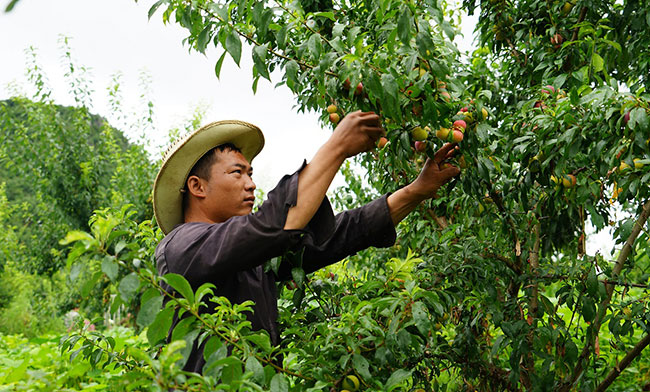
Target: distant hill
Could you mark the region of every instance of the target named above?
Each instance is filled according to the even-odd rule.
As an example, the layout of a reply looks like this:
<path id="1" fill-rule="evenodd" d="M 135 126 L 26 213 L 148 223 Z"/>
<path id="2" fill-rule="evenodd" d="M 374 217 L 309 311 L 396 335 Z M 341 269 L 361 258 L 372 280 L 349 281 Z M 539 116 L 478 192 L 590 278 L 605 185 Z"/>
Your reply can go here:
<path id="1" fill-rule="evenodd" d="M 141 146 L 131 144 L 122 132 L 110 126 L 106 120 L 100 116 L 89 113 L 86 108 L 68 107 L 16 98 L 0 102 L 0 184 L 5 183 L 4 190 L 12 212 L 0 225 L 11 227 L 18 235 L 25 253 L 13 255 L 30 271 L 45 273 L 55 271 L 63 264 L 58 251 L 58 241 L 71 229 L 87 229 L 87 223 L 94 210 L 111 206 L 118 207 L 127 203 L 133 203 L 140 219 L 151 218 L 151 204 L 148 200 L 155 172 L 154 166 Z M 7 261 L 0 259 L 0 266 Z"/>

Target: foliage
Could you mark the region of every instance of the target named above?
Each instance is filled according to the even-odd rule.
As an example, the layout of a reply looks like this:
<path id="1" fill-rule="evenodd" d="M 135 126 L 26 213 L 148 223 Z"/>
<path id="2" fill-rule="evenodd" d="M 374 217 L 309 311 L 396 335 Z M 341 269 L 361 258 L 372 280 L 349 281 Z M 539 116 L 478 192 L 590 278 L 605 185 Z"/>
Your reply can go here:
<path id="1" fill-rule="evenodd" d="M 33 100 L 19 97 L 0 102 L 0 127 L 3 141 L 0 150 L 0 183 L 5 183 L 5 193 L 12 210 L 3 221 L 3 225 L 11 226 L 17 238 L 19 251 L 11 253 L 11 259 L 0 259 L 0 265 L 12 261 L 29 271 L 51 274 L 61 267 L 58 242 L 68 230 L 87 229 L 87 221 L 95 209 L 129 203 L 137 205 L 140 219 L 151 216 L 150 191 L 154 169 L 142 145 L 129 143 L 122 133 L 109 125 L 105 119 L 90 113 L 89 106 L 63 107 L 53 103 L 43 74 L 36 61 L 36 53 L 32 50 L 30 54 L 29 78 L 35 89 Z M 69 47 L 64 44 L 65 56 L 69 69 L 66 75 L 71 85 L 72 94 L 80 105 L 89 105 L 90 88 L 83 72 L 71 58 Z M 119 102 L 113 101 L 113 106 L 119 106 Z M 120 88 L 116 83 L 113 90 Z"/>

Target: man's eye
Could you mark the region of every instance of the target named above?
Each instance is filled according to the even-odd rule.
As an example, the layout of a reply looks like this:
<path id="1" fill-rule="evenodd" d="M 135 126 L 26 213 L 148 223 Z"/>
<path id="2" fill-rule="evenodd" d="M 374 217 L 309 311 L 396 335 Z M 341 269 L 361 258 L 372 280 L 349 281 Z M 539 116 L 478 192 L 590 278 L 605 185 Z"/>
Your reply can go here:
<path id="1" fill-rule="evenodd" d="M 242 172 L 242 171 L 238 169 L 231 172 L 234 173 L 241 174 Z"/>

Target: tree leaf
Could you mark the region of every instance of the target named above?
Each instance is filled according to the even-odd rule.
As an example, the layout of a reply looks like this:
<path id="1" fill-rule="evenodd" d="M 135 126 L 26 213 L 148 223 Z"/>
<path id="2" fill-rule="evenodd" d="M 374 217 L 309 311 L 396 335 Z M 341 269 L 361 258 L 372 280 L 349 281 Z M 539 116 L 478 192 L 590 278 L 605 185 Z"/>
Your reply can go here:
<path id="1" fill-rule="evenodd" d="M 242 50 L 242 46 L 239 35 L 235 31 L 231 31 L 231 33 L 226 37 L 225 44 L 225 48 L 239 67 L 240 64 L 241 54 Z"/>
<path id="2" fill-rule="evenodd" d="M 385 387 L 388 392 L 392 391 L 399 387 L 403 382 L 411 377 L 412 371 L 408 371 L 404 369 L 399 369 L 394 371 L 389 378 L 386 383 Z"/>
<path id="3" fill-rule="evenodd" d="M 254 63 L 254 67 L 261 76 L 270 81 L 270 76 L 267 67 L 266 61 L 267 49 L 266 44 L 261 46 L 254 46 L 252 55 Z"/>
<path id="4" fill-rule="evenodd" d="M 246 360 L 245 371 L 253 373 L 253 379 L 260 384 L 264 384 L 265 378 L 264 369 L 258 360 L 251 354 Z"/>
<path id="5" fill-rule="evenodd" d="M 289 388 L 288 382 L 286 377 L 284 374 L 280 373 L 276 373 L 271 380 L 270 385 L 270 391 L 273 392 L 288 392 Z"/>
<path id="6" fill-rule="evenodd" d="M 119 270 L 119 264 L 109 257 L 105 257 L 102 262 L 101 267 L 102 272 L 103 272 L 108 276 L 111 281 L 113 281 L 117 278 Z"/>
<path id="7" fill-rule="evenodd" d="M 358 354 L 354 354 L 352 358 L 353 367 L 357 372 L 360 375 L 364 378 L 371 379 L 372 377 L 369 371 L 369 364 L 367 360 L 362 356 Z"/>
<path id="8" fill-rule="evenodd" d="M 168 273 L 161 278 L 166 282 L 180 294 L 183 298 L 187 299 L 190 304 L 194 304 L 194 294 L 192 289 L 190 285 L 186 279 L 181 275 L 173 273 Z"/>
<path id="9" fill-rule="evenodd" d="M 173 321 L 174 309 L 169 307 L 166 307 L 161 311 L 157 314 L 153 322 L 149 326 L 147 332 L 147 338 L 151 346 L 154 346 L 161 341 L 167 337 L 168 333 Z"/>
<path id="10" fill-rule="evenodd" d="M 150 298 L 146 300 L 142 303 L 136 319 L 136 323 L 141 327 L 147 327 L 153 322 L 161 308 L 163 303 L 163 296 L 159 295 L 158 296 Z"/>
<path id="11" fill-rule="evenodd" d="M 124 302 L 128 303 L 132 299 L 136 292 L 139 286 L 140 282 L 136 274 L 135 273 L 131 273 L 124 277 L 120 282 L 118 287 L 118 291 L 120 295 Z"/>
<path id="12" fill-rule="evenodd" d="M 220 79 L 220 74 L 225 57 L 227 52 L 225 50 L 215 65 L 215 74 L 218 79 Z"/>
<path id="13" fill-rule="evenodd" d="M 592 65 L 594 69 L 594 72 L 600 72 L 603 70 L 604 66 L 604 61 L 602 57 L 598 54 L 594 52 L 592 56 Z"/>
<path id="14" fill-rule="evenodd" d="M 403 8 L 400 15 L 398 19 L 397 30 L 398 36 L 400 40 L 404 45 L 409 46 L 411 37 L 411 21 L 412 19 L 411 14 L 408 8 Z"/>
<path id="15" fill-rule="evenodd" d="M 153 15 L 161 5 L 167 1 L 168 0 L 159 0 L 151 6 L 148 12 L 148 19 L 150 20 Z"/>

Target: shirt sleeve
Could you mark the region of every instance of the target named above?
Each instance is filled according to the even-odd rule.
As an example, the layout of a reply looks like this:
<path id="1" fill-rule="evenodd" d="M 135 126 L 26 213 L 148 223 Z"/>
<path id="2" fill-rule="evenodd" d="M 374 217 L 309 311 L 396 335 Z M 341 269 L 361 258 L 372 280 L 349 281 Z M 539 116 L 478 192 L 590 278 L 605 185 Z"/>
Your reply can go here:
<path id="1" fill-rule="evenodd" d="M 181 274 L 195 287 L 205 281 L 213 281 L 238 271 L 248 270 L 284 253 L 290 246 L 298 244 L 303 234 L 303 230 L 284 230 L 288 210 L 297 203 L 298 173 L 305 167 L 304 162 L 300 169 L 291 175 L 284 176 L 277 185 L 268 195 L 267 199 L 255 213 L 242 216 L 235 216 L 222 223 L 211 224 L 200 222 L 192 222 L 179 225 L 163 239 L 156 249 L 156 258 L 160 275 L 169 272 Z"/>
<path id="2" fill-rule="evenodd" d="M 381 197 L 361 207 L 339 213 L 334 217 L 328 199 L 324 200 L 319 210 L 305 229 L 306 234 L 301 240 L 300 245 L 304 250 L 302 258 L 302 268 L 308 273 L 315 271 L 369 247 L 387 247 L 393 245 L 396 239 L 396 232 L 388 209 L 387 198 L 390 194 L 386 194 Z M 291 265 L 282 265 L 278 275 L 281 280 L 290 276 Z"/>

